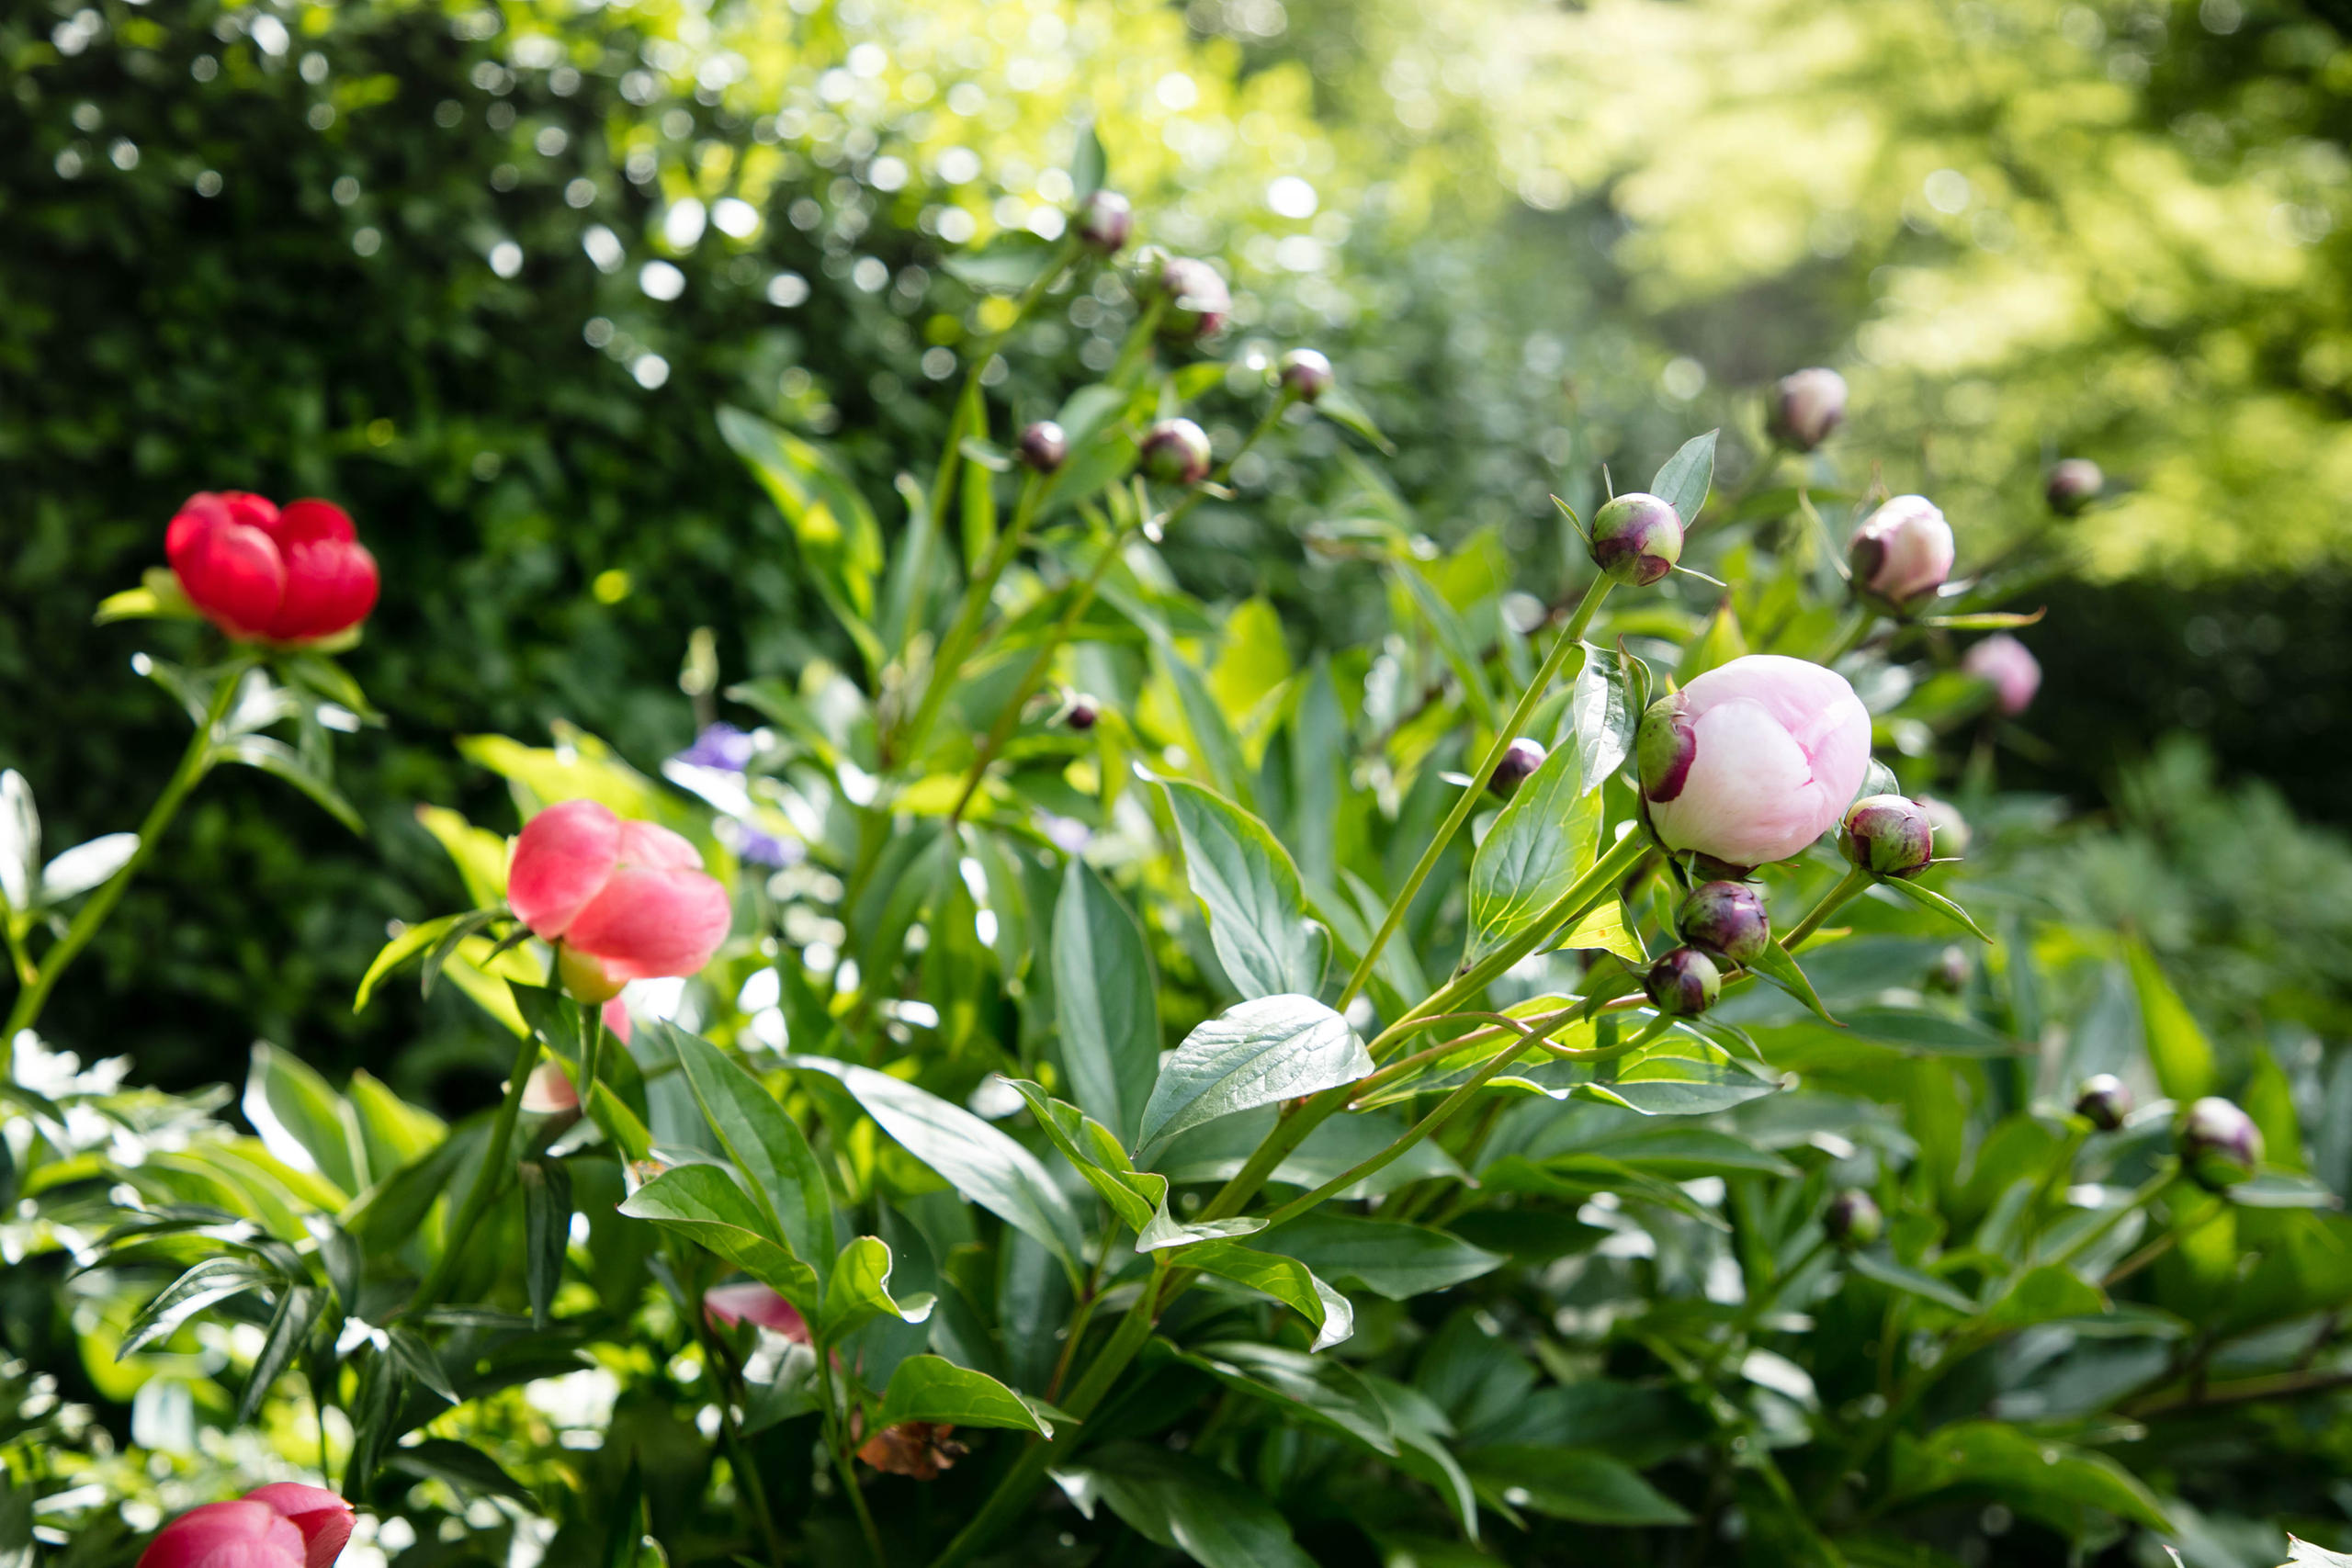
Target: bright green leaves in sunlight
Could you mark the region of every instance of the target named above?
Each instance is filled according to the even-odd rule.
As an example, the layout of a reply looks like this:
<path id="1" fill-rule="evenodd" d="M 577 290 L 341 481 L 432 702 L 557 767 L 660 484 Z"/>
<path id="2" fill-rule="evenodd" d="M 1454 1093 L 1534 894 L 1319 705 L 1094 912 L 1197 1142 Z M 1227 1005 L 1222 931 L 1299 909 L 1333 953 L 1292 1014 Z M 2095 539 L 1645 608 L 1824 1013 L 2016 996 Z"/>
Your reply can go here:
<path id="1" fill-rule="evenodd" d="M 722 1167 L 699 1163 L 673 1167 L 642 1185 L 619 1206 L 623 1214 L 651 1221 L 705 1247 L 777 1292 L 807 1315 L 817 1314 L 820 1285 L 812 1266 L 795 1256 L 777 1235 L 770 1233 L 766 1217 Z"/>
<path id="2" fill-rule="evenodd" d="M 1245 1001 L 1195 1029 L 1166 1062 L 1142 1119 L 1139 1140 L 1144 1146 L 1222 1116 L 1352 1082 L 1372 1073 L 1374 1066 L 1361 1039 L 1340 1014 L 1307 995 L 1277 995 Z"/>
<path id="3" fill-rule="evenodd" d="M 925 1421 L 959 1426 L 1027 1430 L 1050 1440 L 1058 1425 L 1074 1419 L 1047 1403 L 1018 1393 L 992 1377 L 933 1354 L 911 1355 L 894 1371 L 874 1421 L 878 1427 L 906 1421 Z"/>
<path id="4" fill-rule="evenodd" d="M 1657 472 L 1650 484 L 1650 492 L 1674 507 L 1687 529 L 1697 524 L 1712 485 L 1719 431 L 1710 431 L 1687 440 Z"/>
<path id="5" fill-rule="evenodd" d="M 1593 861 L 1603 814 L 1600 795 L 1584 789 L 1577 748 L 1555 748 L 1532 775 L 1522 781 L 1478 846 L 1472 864 L 1468 897 L 1472 936 L 1466 958 L 1475 964 L 1529 931 L 1574 885 Z"/>
<path id="6" fill-rule="evenodd" d="M 1651 682 L 1648 665 L 1622 650 L 1588 646 L 1558 730 L 1552 743 L 1555 750 L 1574 745 L 1582 788 L 1595 792 L 1631 758 L 1639 720 L 1648 704 Z"/>
<path id="7" fill-rule="evenodd" d="M 846 1245 L 836 1258 L 824 1289 L 817 1321 L 818 1332 L 828 1344 L 837 1342 L 879 1316 L 917 1325 L 926 1321 L 936 1302 L 928 1292 L 899 1297 L 888 1289 L 894 1265 L 890 1248 L 876 1236 L 858 1236 Z"/>
<path id="8" fill-rule="evenodd" d="M 774 1097 L 743 1066 L 699 1037 L 664 1023 L 648 1022 L 646 1029 L 661 1032 L 675 1054 L 683 1077 L 730 1161 L 743 1175 L 770 1227 L 796 1255 L 821 1269 L 834 1249 L 833 1207 L 822 1170 L 800 1129 Z"/>
<path id="9" fill-rule="evenodd" d="M 1160 784 L 1181 836 L 1190 886 L 1206 911 L 1216 953 L 1235 987 L 1246 998 L 1265 998 L 1289 993 L 1312 996 L 1318 990 L 1329 949 L 1328 933 L 1308 917 L 1301 879 L 1291 858 L 1261 821 L 1205 787 L 1179 780 L 1165 780 Z"/>
<path id="10" fill-rule="evenodd" d="M 860 489 L 824 450 L 752 413 L 723 407 L 717 416 L 721 435 L 751 468 L 792 528 L 803 559 L 816 586 L 872 669 L 879 670 L 885 659 L 882 643 L 870 620 L 875 609 L 874 582 L 883 565 L 883 540 L 878 522 Z"/>
<path id="11" fill-rule="evenodd" d="M 1180 1224 L 1168 1212 L 1169 1178 L 1156 1173 L 1136 1170 L 1116 1136 L 1072 1106 L 1049 1097 L 1040 1086 L 1026 1080 L 1012 1080 L 1056 1148 L 1104 1201 L 1114 1216 L 1135 1233 L 1135 1250 L 1148 1252 L 1250 1234 L 1263 1228 L 1263 1222 L 1250 1217 Z"/>
<path id="12" fill-rule="evenodd" d="M 1159 1071 L 1159 1027 L 1154 978 L 1142 929 L 1127 908 L 1080 856 L 1070 857 L 1055 908 L 1052 947 L 1053 991 L 1064 1068 L 1079 1106 L 1133 1145 Z"/>

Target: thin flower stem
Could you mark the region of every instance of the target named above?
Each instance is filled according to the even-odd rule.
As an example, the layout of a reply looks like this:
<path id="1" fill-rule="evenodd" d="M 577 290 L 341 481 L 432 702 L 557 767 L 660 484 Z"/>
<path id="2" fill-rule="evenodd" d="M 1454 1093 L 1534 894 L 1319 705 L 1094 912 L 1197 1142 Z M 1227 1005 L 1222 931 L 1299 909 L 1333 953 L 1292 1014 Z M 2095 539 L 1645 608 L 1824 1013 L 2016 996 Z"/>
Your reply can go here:
<path id="1" fill-rule="evenodd" d="M 1802 919 L 1799 923 L 1781 938 L 1780 945 L 1792 955 L 1819 928 L 1829 915 L 1869 886 L 1871 880 L 1871 874 L 1860 867 L 1851 867 L 1837 886 Z"/>
<path id="2" fill-rule="evenodd" d="M 823 1422 L 828 1447 L 836 1464 L 842 1484 L 865 1539 L 876 1568 L 887 1568 L 887 1557 L 878 1530 L 860 1486 L 847 1438 L 846 1425 L 831 1371 L 831 1346 L 818 1346 L 817 1369 L 824 1411 Z"/>
<path id="3" fill-rule="evenodd" d="M 998 536 L 967 591 L 956 619 L 939 647 L 921 704 L 900 735 L 899 750 L 911 756 L 920 746 L 976 642 L 998 581 L 1025 541 L 1043 492 L 1045 476 L 1032 470 L 1024 483 L 1010 526 Z"/>
<path id="4" fill-rule="evenodd" d="M 536 1035 L 526 1035 L 519 1047 L 503 1096 L 492 1127 L 489 1144 L 471 1185 L 448 1232 L 442 1253 L 402 1312 L 413 1319 L 435 1303 L 451 1280 L 475 1229 L 503 1184 L 505 1168 L 526 1082 L 538 1059 L 540 1045 Z M 584 1105 L 591 1089 L 583 1088 L 581 1094 Z"/>
<path id="5" fill-rule="evenodd" d="M 1857 603 L 1849 611 L 1833 642 L 1815 661 L 1825 666 L 1831 666 L 1859 647 L 1873 627 L 1878 617 L 1875 613 Z"/>
<path id="6" fill-rule="evenodd" d="M 1013 319 L 1001 331 L 986 341 L 973 357 L 954 407 L 948 438 L 942 452 L 929 499 L 933 519 L 944 523 L 948 513 L 948 491 L 955 482 L 961 459 L 961 437 L 973 433 L 966 429 L 962 421 L 986 369 L 1004 344 L 1063 276 L 1079 254 L 1079 243 L 1073 238 L 1065 242 L 1061 249 L 1017 299 Z"/>
<path id="7" fill-rule="evenodd" d="M 1421 886 L 1452 840 L 1483 797 L 1494 772 L 1564 666 L 1570 652 L 1579 649 L 1591 619 L 1614 583 L 1603 574 L 1594 580 L 1545 660 L 1495 736 L 1485 757 L 1398 891 L 1335 1004 L 1342 1011 L 1368 983 L 1379 954 L 1398 928 Z"/>
<path id="8" fill-rule="evenodd" d="M 783 1568 L 787 1557 L 763 1483 L 746 1448 L 733 1409 L 745 1392 L 741 1371 L 719 1341 L 706 1313 L 689 1308 L 697 1338 L 723 1397 L 718 1402 L 721 1439 L 742 1495 L 747 1498 L 775 1568 Z"/>
<path id="9" fill-rule="evenodd" d="M 0 1076 L 10 1070 L 15 1036 L 36 1023 L 61 976 L 93 938 L 154 851 L 186 797 L 211 766 L 216 732 L 227 716 L 246 673 L 260 661 L 247 653 L 232 659 L 219 674 L 211 702 L 175 771 L 138 830 L 138 845 L 123 866 L 87 898 L 59 942 L 46 953 L 35 976 L 20 990 L 0 1034 Z"/>

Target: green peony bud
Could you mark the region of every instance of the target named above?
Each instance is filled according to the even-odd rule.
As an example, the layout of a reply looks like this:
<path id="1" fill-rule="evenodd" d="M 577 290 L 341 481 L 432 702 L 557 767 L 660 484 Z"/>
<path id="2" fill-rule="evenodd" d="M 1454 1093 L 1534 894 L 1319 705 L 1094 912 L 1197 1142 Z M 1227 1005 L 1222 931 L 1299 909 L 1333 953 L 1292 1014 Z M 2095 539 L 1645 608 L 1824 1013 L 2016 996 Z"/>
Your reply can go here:
<path id="1" fill-rule="evenodd" d="M 1771 943 L 1770 923 L 1763 897 L 1755 887 L 1742 881 L 1718 880 L 1702 884 L 1685 899 L 1677 919 L 1683 942 L 1738 964 L 1747 965 Z"/>
<path id="2" fill-rule="evenodd" d="M 1140 462 L 1146 475 L 1158 482 L 1188 486 L 1198 484 L 1209 474 L 1212 455 L 1209 439 L 1198 424 L 1189 419 L 1176 418 L 1159 422 L 1151 426 L 1140 446 Z"/>
<path id="3" fill-rule="evenodd" d="M 1900 795 L 1883 795 L 1865 797 L 1849 807 L 1839 833 L 1839 846 L 1850 863 L 1876 876 L 1910 878 L 1928 867 L 1933 857 L 1933 831 L 1928 814 L 1915 802 Z"/>
<path id="4" fill-rule="evenodd" d="M 2177 1131 L 2177 1149 L 2183 1168 L 2199 1185 L 2215 1192 L 2250 1179 L 2264 1156 L 2264 1139 L 2248 1113 L 2228 1100 L 2209 1096 L 2194 1102 Z"/>
<path id="5" fill-rule="evenodd" d="M 1590 547 L 1593 560 L 1602 572 L 1617 582 L 1636 586 L 1650 585 L 1668 576 L 1679 560 L 1684 539 L 1684 522 L 1671 504 L 1651 494 L 1633 492 L 1614 497 L 1594 515 Z"/>
<path id="6" fill-rule="evenodd" d="M 1068 445 L 1063 428 L 1052 421 L 1040 421 L 1024 427 L 1018 439 L 1017 449 L 1021 461 L 1037 473 L 1050 475 L 1058 470 L 1067 457 Z"/>
<path id="7" fill-rule="evenodd" d="M 1125 195 L 1107 189 L 1097 189 L 1080 204 L 1073 225 L 1081 243 L 1105 255 L 1124 248 L 1133 231 L 1134 219 L 1131 206 Z"/>
<path id="8" fill-rule="evenodd" d="M 1523 782 L 1543 765 L 1548 755 L 1545 748 L 1534 740 L 1521 737 L 1512 741 L 1490 775 L 1487 788 L 1498 796 L 1508 799 L 1513 795 Z"/>
<path id="9" fill-rule="evenodd" d="M 2111 1132 L 2120 1128 L 2134 1108 L 2134 1095 L 2121 1079 L 2111 1074 L 2099 1074 L 2085 1078 L 2080 1085 L 2074 1107 L 2075 1112 L 2101 1132 Z"/>
<path id="10" fill-rule="evenodd" d="M 1313 404 L 1335 384 L 1335 374 L 1328 357 L 1318 351 L 1309 348 L 1295 348 L 1282 355 L 1278 372 L 1280 384 L 1302 402 Z"/>
<path id="11" fill-rule="evenodd" d="M 1654 963 L 1645 980 L 1645 992 L 1655 1006 L 1663 1013 L 1681 1017 L 1695 1016 L 1705 1011 L 1718 998 L 1721 984 L 1720 973 L 1713 961 L 1704 953 L 1690 946 L 1671 950 Z"/>
<path id="12" fill-rule="evenodd" d="M 2105 487 L 2104 473 L 2097 463 L 2086 458 L 2068 458 L 2054 464 L 2048 477 L 2045 488 L 2045 498 L 2052 511 L 2064 517 L 2077 516 L 2100 496 Z"/>
<path id="13" fill-rule="evenodd" d="M 1833 1244 L 1848 1251 L 1868 1247 L 1876 1242 L 1883 1232 L 1883 1214 L 1871 1194 L 1859 1189 L 1846 1189 L 1836 1195 L 1826 1208 L 1823 1218 L 1824 1227 Z"/>

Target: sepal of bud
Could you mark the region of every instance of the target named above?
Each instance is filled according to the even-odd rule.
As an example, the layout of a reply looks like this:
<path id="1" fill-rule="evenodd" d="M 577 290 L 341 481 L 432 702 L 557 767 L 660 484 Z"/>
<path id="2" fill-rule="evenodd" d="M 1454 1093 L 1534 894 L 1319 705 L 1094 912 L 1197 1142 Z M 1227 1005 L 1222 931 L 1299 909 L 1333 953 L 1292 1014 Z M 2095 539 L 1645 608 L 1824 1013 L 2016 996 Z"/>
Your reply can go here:
<path id="1" fill-rule="evenodd" d="M 2135 1097 L 2127 1084 L 2113 1074 L 2099 1074 L 2085 1078 L 2079 1086 L 2073 1111 L 2099 1131 L 2111 1132 L 2120 1128 L 2134 1108 Z"/>
<path id="2" fill-rule="evenodd" d="M 1684 522 L 1672 505 L 1658 497 L 1642 492 L 1631 492 L 1612 498 L 1593 517 L 1590 544 L 1592 559 L 1602 572 L 1617 582 L 1634 586 L 1652 585 L 1670 573 L 1679 561 L 1684 540 Z"/>
<path id="3" fill-rule="evenodd" d="M 1770 922 L 1763 897 L 1754 886 L 1740 881 L 1720 880 L 1702 883 L 1685 899 L 1677 919 L 1683 942 L 1737 964 L 1749 964 L 1771 942 Z"/>
<path id="4" fill-rule="evenodd" d="M 1057 422 L 1047 420 L 1032 423 L 1021 432 L 1017 444 L 1018 456 L 1023 464 L 1039 474 L 1051 475 L 1060 468 L 1068 457 L 1068 441 L 1063 428 Z"/>
<path id="5" fill-rule="evenodd" d="M 567 944 L 559 943 L 557 947 L 558 976 L 563 989 L 579 1001 L 600 1005 L 619 995 L 627 983 L 626 978 L 614 976 L 601 961 Z"/>
<path id="6" fill-rule="evenodd" d="M 1926 868 L 1933 859 L 1933 829 L 1927 813 L 1917 803 L 1901 795 L 1883 795 L 1864 797 L 1849 809 L 1839 832 L 1839 847 L 1850 863 L 1876 876 L 1911 878 Z"/>
<path id="7" fill-rule="evenodd" d="M 2253 1119 L 2234 1102 L 2214 1096 L 2195 1100 L 2182 1122 L 2177 1138 L 2181 1167 L 2195 1182 L 2210 1190 L 2218 1191 L 2250 1179 L 2264 1156 L 2264 1139 Z"/>
<path id="8" fill-rule="evenodd" d="M 1489 778 L 1487 787 L 1494 795 L 1505 799 L 1511 798 L 1523 782 L 1546 761 L 1548 753 L 1544 746 L 1531 739 L 1521 737 L 1511 740 Z"/>
<path id="9" fill-rule="evenodd" d="M 1833 1197 L 1823 1214 L 1823 1225 L 1832 1243 L 1844 1250 L 1851 1251 L 1871 1247 L 1883 1233 L 1884 1221 L 1882 1210 L 1870 1194 L 1860 1189 L 1845 1189 Z"/>
<path id="10" fill-rule="evenodd" d="M 1080 733 L 1090 732 L 1099 721 L 1099 710 L 1092 698 L 1083 694 L 1072 696 L 1062 715 L 1063 723 L 1072 730 Z"/>
<path id="11" fill-rule="evenodd" d="M 1690 1017 L 1702 1013 L 1717 1000 L 1721 986 L 1720 973 L 1711 957 L 1694 947 L 1679 947 L 1662 955 L 1651 967 L 1645 979 L 1645 993 L 1660 1012 L 1675 1017 Z"/>
<path id="12" fill-rule="evenodd" d="M 1155 481 L 1189 487 L 1200 483 L 1209 473 L 1212 455 L 1209 438 L 1196 423 L 1182 417 L 1159 421 L 1150 427 L 1140 446 L 1140 461 L 1145 474 Z"/>
<path id="13" fill-rule="evenodd" d="M 1848 394 L 1847 383 L 1836 370 L 1814 367 L 1784 377 L 1776 384 L 1767 420 L 1769 434 L 1781 445 L 1800 453 L 1809 453 L 1822 445 L 1844 421 Z"/>

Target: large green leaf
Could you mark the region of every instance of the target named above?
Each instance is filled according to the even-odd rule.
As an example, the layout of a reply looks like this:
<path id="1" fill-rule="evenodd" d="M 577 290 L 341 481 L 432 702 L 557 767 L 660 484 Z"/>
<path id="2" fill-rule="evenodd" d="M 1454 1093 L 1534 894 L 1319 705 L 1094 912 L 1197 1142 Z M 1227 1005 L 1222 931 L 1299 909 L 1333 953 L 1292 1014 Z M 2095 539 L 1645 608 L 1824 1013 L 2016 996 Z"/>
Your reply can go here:
<path id="1" fill-rule="evenodd" d="M 722 437 L 748 465 L 790 525 L 813 581 L 872 668 L 880 668 L 885 651 L 869 621 L 874 612 L 873 582 L 884 558 L 881 530 L 871 507 L 856 486 L 824 450 L 755 415 L 723 406 L 716 415 Z"/>
<path id="2" fill-rule="evenodd" d="M 1340 1014 L 1307 995 L 1273 995 L 1245 1001 L 1195 1029 L 1167 1060 L 1142 1118 L 1139 1147 L 1227 1114 L 1336 1087 L 1369 1076 L 1374 1066 L 1361 1039 Z"/>
<path id="3" fill-rule="evenodd" d="M 1885 1502 L 1890 1507 L 1922 1501 L 1955 1488 L 1984 1494 L 2015 1508 L 2081 1533 L 2080 1509 L 2096 1509 L 2162 1531 L 2171 1528 L 2157 1500 L 2136 1477 L 2107 1456 L 2033 1435 L 2016 1426 L 1995 1422 L 1969 1422 L 1948 1426 L 1923 1437 L 1897 1436 Z"/>
<path id="4" fill-rule="evenodd" d="M 2125 952 L 2138 1001 L 2150 1064 L 2165 1096 L 2184 1103 L 2212 1092 L 2217 1074 L 2213 1051 L 2198 1024 L 2143 942 L 2135 939 L 2125 942 Z"/>
<path id="5" fill-rule="evenodd" d="M 1142 928 L 1105 883 L 1080 856 L 1070 857 L 1054 915 L 1052 952 L 1054 1004 L 1070 1093 L 1086 1113 L 1133 1144 L 1159 1071 L 1159 1026 L 1153 976 Z"/>
<path id="6" fill-rule="evenodd" d="M 817 1314 L 820 1286 L 814 1270 L 765 1231 L 766 1219 L 732 1179 L 717 1165 L 692 1164 L 674 1167 L 641 1186 L 619 1206 L 620 1213 L 654 1222 L 706 1247 L 778 1292 L 807 1317 Z"/>
<path id="7" fill-rule="evenodd" d="M 1556 750 L 1572 746 L 1577 754 L 1581 785 L 1586 791 L 1597 791 L 1631 757 L 1636 728 L 1646 703 L 1649 682 L 1648 667 L 1623 650 L 1588 646 L 1553 745 Z"/>
<path id="8" fill-rule="evenodd" d="M 215 1258 L 198 1263 L 159 1292 L 131 1322 L 117 1349 L 116 1359 L 120 1360 L 148 1344 L 166 1337 L 205 1307 L 253 1289 L 278 1284 L 280 1277 L 272 1269 L 241 1258 Z"/>
<path id="9" fill-rule="evenodd" d="M 325 1179 L 345 1194 L 356 1194 L 368 1184 L 364 1148 L 356 1121 L 342 1100 L 317 1073 L 300 1060 L 263 1042 L 252 1046 L 250 1070 L 243 1104 L 249 1119 L 266 1133 L 282 1129 Z M 298 1165 L 301 1160 L 279 1146 L 272 1151 Z"/>
<path id="10" fill-rule="evenodd" d="M 1351 1337 L 1353 1325 L 1352 1307 L 1347 1299 L 1317 1277 L 1307 1267 L 1290 1258 L 1252 1249 L 1229 1240 L 1210 1240 L 1188 1247 L 1181 1256 L 1184 1265 L 1244 1285 L 1277 1300 L 1299 1314 L 1316 1331 L 1312 1348 L 1319 1351 Z"/>
<path id="11" fill-rule="evenodd" d="M 1288 1524 L 1274 1506 L 1211 1465 L 1158 1446 L 1121 1442 L 1092 1452 L 1082 1465 L 1057 1470 L 1053 1476 L 1083 1514 L 1091 1518 L 1098 1503 L 1104 1503 L 1131 1529 L 1161 1546 L 1182 1551 L 1204 1568 L 1315 1568 L 1314 1562 L 1293 1540 Z"/>
<path id="12" fill-rule="evenodd" d="M 1477 849 L 1471 866 L 1468 904 L 1473 936 L 1467 959 L 1474 964 L 1528 931 L 1557 903 L 1592 863 L 1602 816 L 1601 797 L 1584 789 L 1577 750 L 1568 746 L 1555 748 L 1533 774 L 1523 780 Z"/>
<path id="13" fill-rule="evenodd" d="M 1255 1238 L 1252 1247 L 1297 1258 L 1322 1280 L 1354 1280 L 1380 1296 L 1398 1302 L 1443 1290 L 1492 1271 L 1507 1259 L 1442 1231 L 1390 1221 L 1353 1217 L 1317 1211 L 1305 1214 Z"/>
<path id="14" fill-rule="evenodd" d="M 650 1021 L 643 1027 L 667 1042 L 695 1100 L 731 1162 L 750 1179 L 753 1198 L 791 1252 L 822 1274 L 834 1250 L 832 1203 L 824 1174 L 799 1127 L 768 1091 L 746 1068 L 704 1039 L 665 1023 Z"/>
<path id="15" fill-rule="evenodd" d="M 984 1120 L 915 1086 L 879 1072 L 827 1058 L 795 1055 L 785 1059 L 795 1069 L 825 1073 L 838 1079 L 886 1134 L 967 1199 L 1033 1237 L 1050 1251 L 1075 1280 L 1084 1243 L 1074 1209 L 1041 1163 L 1024 1147 Z"/>
<path id="16" fill-rule="evenodd" d="M 876 1236 L 860 1236 L 846 1245 L 833 1261 L 823 1292 L 822 1307 L 816 1319 L 820 1345 L 833 1345 L 875 1318 L 887 1316 L 914 1325 L 926 1321 L 935 1302 L 928 1292 L 898 1298 L 888 1289 L 894 1262 L 889 1247 Z"/>
<path id="17" fill-rule="evenodd" d="M 1687 526 L 1696 524 L 1712 485 L 1718 433 L 1712 430 L 1685 442 L 1651 479 L 1650 492 L 1672 505 Z"/>
<path id="18" fill-rule="evenodd" d="M 1399 1447 L 1392 1421 L 1380 1398 L 1358 1372 L 1332 1358 L 1309 1355 L 1283 1347 L 1248 1341 L 1207 1343 L 1175 1354 L 1183 1362 L 1283 1411 L 1340 1433 L 1385 1456 L 1396 1457 Z"/>
<path id="19" fill-rule="evenodd" d="M 1672 1526 L 1690 1523 L 1690 1515 L 1618 1459 L 1596 1452 L 1538 1445 L 1498 1445 L 1467 1451 L 1461 1461 L 1487 1500 L 1562 1519 L 1604 1526 Z"/>
<path id="20" fill-rule="evenodd" d="M 1160 784 L 1182 838 L 1190 886 L 1208 915 L 1211 938 L 1227 976 L 1246 998 L 1295 993 L 1312 996 L 1319 988 L 1329 938 L 1308 920 L 1301 881 L 1294 863 L 1261 821 L 1210 790 L 1184 781 L 1164 780 Z"/>
<path id="21" fill-rule="evenodd" d="M 933 1354 L 908 1357 L 892 1373 L 881 1404 L 873 1417 L 876 1427 L 915 1419 L 959 1426 L 1029 1430 L 1050 1440 L 1058 1423 L 1075 1420 L 1050 1404 L 1023 1395 L 988 1375 Z"/>
<path id="22" fill-rule="evenodd" d="M 1237 1218 L 1185 1224 L 1175 1221 L 1167 1209 L 1170 1179 L 1160 1174 L 1136 1171 L 1116 1136 L 1074 1107 L 1047 1096 L 1041 1086 L 1025 1080 L 1011 1080 L 1030 1106 L 1049 1140 L 1105 1201 L 1118 1219 L 1136 1232 L 1135 1250 L 1146 1252 L 1251 1234 L 1264 1227 L 1262 1220 Z"/>

